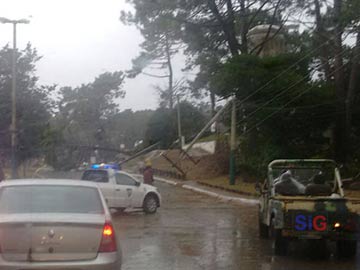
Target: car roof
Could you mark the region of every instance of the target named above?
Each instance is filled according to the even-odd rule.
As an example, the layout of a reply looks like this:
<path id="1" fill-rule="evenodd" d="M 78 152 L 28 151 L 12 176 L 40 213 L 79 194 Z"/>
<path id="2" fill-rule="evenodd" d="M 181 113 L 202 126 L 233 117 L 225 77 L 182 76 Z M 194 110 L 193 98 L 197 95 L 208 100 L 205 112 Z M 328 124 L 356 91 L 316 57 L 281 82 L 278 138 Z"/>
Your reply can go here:
<path id="1" fill-rule="evenodd" d="M 110 168 L 102 168 L 96 169 L 91 168 L 84 170 L 83 174 L 84 173 L 88 171 L 104 171 L 114 173 L 124 174 L 125 175 L 132 176 L 131 174 L 121 170 L 117 170 Z"/>
<path id="2" fill-rule="evenodd" d="M 121 170 L 117 170 L 112 168 L 88 168 L 83 171 L 112 171 L 117 172 Z"/>
<path id="3" fill-rule="evenodd" d="M 10 179 L 8 180 L 3 181 L 0 183 L 0 187 L 10 186 L 31 185 L 57 185 L 72 186 L 76 186 L 91 187 L 98 188 L 97 184 L 92 182 L 80 180 L 66 179 Z"/>
<path id="4" fill-rule="evenodd" d="M 133 177 L 134 176 L 130 173 L 126 172 L 122 170 L 117 170 L 109 168 L 107 169 L 100 168 L 102 169 L 88 169 L 84 170 L 84 172 L 89 171 L 110 171 L 110 172 L 122 174 Z"/>

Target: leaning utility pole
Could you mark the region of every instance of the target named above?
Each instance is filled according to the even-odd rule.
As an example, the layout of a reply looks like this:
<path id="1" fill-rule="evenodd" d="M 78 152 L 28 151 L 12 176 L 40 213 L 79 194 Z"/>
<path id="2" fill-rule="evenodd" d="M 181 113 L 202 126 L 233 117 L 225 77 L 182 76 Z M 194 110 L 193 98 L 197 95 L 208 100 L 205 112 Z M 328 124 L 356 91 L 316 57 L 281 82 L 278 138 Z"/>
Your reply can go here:
<path id="1" fill-rule="evenodd" d="M 231 102 L 231 100 L 230 100 L 216 113 L 213 117 L 203 128 L 189 144 L 184 151 L 184 153 L 182 156 L 184 159 L 186 155 L 197 141 L 210 127 L 224 112 L 228 106 Z"/>
<path id="2" fill-rule="evenodd" d="M 232 101 L 232 105 L 231 122 L 231 130 L 230 149 L 230 157 L 229 176 L 229 183 L 230 185 L 234 185 L 235 183 L 235 161 L 236 141 L 236 103 L 235 96 Z"/>
<path id="3" fill-rule="evenodd" d="M 177 94 L 177 120 L 178 130 L 179 146 L 179 147 L 181 151 L 183 146 L 182 142 L 182 138 L 181 123 L 181 119 L 180 106 L 179 97 Z"/>

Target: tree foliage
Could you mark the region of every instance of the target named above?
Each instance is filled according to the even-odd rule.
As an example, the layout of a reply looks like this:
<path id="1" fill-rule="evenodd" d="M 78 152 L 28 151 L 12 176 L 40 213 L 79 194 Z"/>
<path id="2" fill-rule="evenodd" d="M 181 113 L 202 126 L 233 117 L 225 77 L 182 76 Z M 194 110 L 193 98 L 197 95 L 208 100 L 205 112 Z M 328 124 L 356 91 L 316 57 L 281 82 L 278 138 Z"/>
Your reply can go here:
<path id="1" fill-rule="evenodd" d="M 176 106 L 173 110 L 166 108 L 161 107 L 155 111 L 153 115 L 149 121 L 147 130 L 145 135 L 146 143 L 150 145 L 155 143 L 160 142 L 162 148 L 174 147 L 175 145 L 179 145 L 174 143 L 178 138 L 177 119 L 177 110 Z M 206 122 L 207 118 L 199 109 L 187 102 L 181 102 L 180 105 L 181 117 L 181 121 L 182 135 L 187 139 L 194 137 L 197 133 L 203 126 Z"/>
<path id="2" fill-rule="evenodd" d="M 286 0 L 271 1 L 229 0 L 189 1 L 159 0 L 155 1 L 129 1 L 135 9 L 134 15 L 123 13 L 122 17 L 138 26 L 146 41 L 141 45 L 144 46 L 148 40 L 160 47 L 163 39 L 157 35 L 161 33 L 171 33 L 167 36 L 172 45 L 181 43 L 183 50 L 187 57 L 187 62 L 184 70 L 191 72 L 198 70 L 194 80 L 188 83 L 194 97 L 200 97 L 209 94 L 214 114 L 216 98 L 208 83 L 220 64 L 232 56 L 251 53 L 248 40 L 248 32 L 254 26 L 262 24 L 285 24 L 285 18 L 284 13 L 292 1 Z M 138 59 L 141 63 L 150 58 L 144 55 Z"/>
<path id="3" fill-rule="evenodd" d="M 334 136 L 335 140 L 335 157 L 340 161 L 344 162 L 348 161 L 352 153 L 351 145 L 352 145 L 353 118 L 356 101 L 357 91 L 359 89 L 360 81 L 360 30 L 359 26 L 360 20 L 359 14 L 360 8 L 358 1 L 350 0 L 336 0 L 330 1 L 318 0 L 314 0 L 309 2 L 303 1 L 293 1 L 294 8 L 305 14 L 315 22 L 311 24 L 312 28 L 308 30 L 311 35 L 315 45 L 316 55 L 320 61 L 321 65 L 318 70 L 324 74 L 324 79 L 329 83 L 333 83 L 335 89 L 337 100 L 336 108 Z M 351 36 L 355 42 L 350 46 L 346 37 Z"/>
<path id="4" fill-rule="evenodd" d="M 247 120 L 239 128 L 243 129 L 258 125 L 258 131 L 243 136 L 242 141 L 250 144 L 249 158 L 258 156 L 252 147 L 267 148 L 277 150 L 267 157 L 301 155 L 330 157 L 342 162 L 350 161 L 357 156 L 358 149 L 350 146 L 359 145 L 360 137 L 358 125 L 357 105 L 359 101 L 358 89 L 360 89 L 360 6 L 358 0 L 313 0 L 309 1 L 297 0 L 259 1 L 241 0 L 179 1 L 160 0 L 156 1 L 131 1 L 135 9 L 150 20 L 161 17 L 177 23 L 174 38 L 182 41 L 187 59 L 186 71 L 196 71 L 195 79 L 189 83 L 196 97 L 205 91 L 210 94 L 213 107 L 217 96 L 225 98 L 235 94 L 241 107 L 239 118 Z M 287 44 L 277 57 L 260 58 L 270 41 L 281 35 Z M 249 34 L 251 29 L 260 25 L 268 29 L 265 40 L 257 45 L 252 43 Z M 284 89 L 292 87 L 269 104 L 265 104 Z M 247 98 L 265 85 L 263 89 L 248 99 Z M 284 147 L 282 141 L 292 142 Z M 297 96 L 310 87 L 309 92 Z M 272 116 L 272 112 L 284 108 Z M 302 56 L 304 60 L 295 65 Z M 258 108 L 263 106 L 262 110 L 255 112 Z M 256 138 L 260 139 L 256 143 L 252 143 Z M 245 118 L 251 114 L 251 119 Z"/>
<path id="5" fill-rule="evenodd" d="M 157 86 L 160 97 L 171 110 L 175 101 L 176 92 L 179 92 L 179 86 L 174 77 L 173 58 L 180 51 L 179 38 L 176 29 L 180 26 L 176 21 L 167 19 L 167 10 L 159 10 L 154 1 L 130 1 L 136 8 L 134 14 L 130 13 L 122 12 L 121 17 L 121 21 L 126 24 L 136 24 L 145 40 L 140 44 L 141 50 L 139 56 L 132 60 L 132 69 L 128 71 L 128 77 L 133 78 L 141 73 L 151 77 L 168 80 L 166 88 Z"/>
<path id="6" fill-rule="evenodd" d="M 16 89 L 17 115 L 17 143 L 16 156 L 18 165 L 25 160 L 41 155 L 42 142 L 44 138 L 44 133 L 48 126 L 49 121 L 53 112 L 53 103 L 51 99 L 51 95 L 55 88 L 54 86 L 41 86 L 38 82 L 38 78 L 35 73 L 35 65 L 41 58 L 32 46 L 29 43 L 24 50 L 17 51 L 17 85 Z M 13 50 L 7 46 L 0 50 L 0 113 L 1 117 L 0 126 L 0 148 L 2 153 L 8 160 L 10 159 L 11 135 L 10 131 L 12 108 L 11 110 L 12 72 L 12 56 Z"/>
<path id="7" fill-rule="evenodd" d="M 76 87 L 62 87 L 60 90 L 60 100 L 58 106 L 58 111 L 53 122 L 52 129 L 48 131 L 56 137 L 47 143 L 49 159 L 47 159 L 52 161 L 52 165 L 57 168 L 70 168 L 79 164 L 84 159 L 88 160 L 94 149 L 86 148 L 87 152 L 80 146 L 90 146 L 115 147 L 111 139 L 108 134 L 113 127 L 107 124 L 119 111 L 116 99 L 124 97 L 125 93 L 122 87 L 124 76 L 123 72 L 106 72 L 95 78 L 93 82 Z M 117 144 L 115 149 L 119 149 L 119 144 Z M 53 154 L 54 150 L 56 153 L 55 157 Z"/>
<path id="8" fill-rule="evenodd" d="M 145 140 L 145 134 L 150 120 L 154 112 L 151 110 L 133 111 L 129 109 L 118 113 L 110 118 L 105 125 L 105 131 L 106 129 L 112 145 L 120 147 L 120 143 L 124 145 L 125 149 L 134 149 L 136 144 L 139 144 L 140 142 Z"/>

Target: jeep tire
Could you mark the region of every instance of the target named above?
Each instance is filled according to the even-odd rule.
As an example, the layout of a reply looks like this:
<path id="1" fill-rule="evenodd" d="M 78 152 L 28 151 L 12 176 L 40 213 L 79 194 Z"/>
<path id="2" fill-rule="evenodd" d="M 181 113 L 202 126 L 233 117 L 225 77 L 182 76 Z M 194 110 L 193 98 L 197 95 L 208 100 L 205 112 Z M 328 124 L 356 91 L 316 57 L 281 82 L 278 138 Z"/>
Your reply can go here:
<path id="1" fill-rule="evenodd" d="M 259 220 L 259 234 L 260 238 L 264 238 L 265 239 L 269 237 L 269 226 L 268 226 L 265 224 L 261 222 L 260 217 Z"/>
<path id="2" fill-rule="evenodd" d="M 339 257 L 344 258 L 351 258 L 355 256 L 357 251 L 357 241 L 355 240 L 338 240 L 336 244 L 337 244 L 337 253 Z"/>
<path id="3" fill-rule="evenodd" d="M 270 226 L 269 234 L 273 242 L 273 247 L 275 255 L 282 256 L 288 255 L 287 254 L 288 250 L 289 240 L 282 236 L 282 230 L 280 229 L 275 229 L 274 226 L 274 220 L 272 220 Z"/>

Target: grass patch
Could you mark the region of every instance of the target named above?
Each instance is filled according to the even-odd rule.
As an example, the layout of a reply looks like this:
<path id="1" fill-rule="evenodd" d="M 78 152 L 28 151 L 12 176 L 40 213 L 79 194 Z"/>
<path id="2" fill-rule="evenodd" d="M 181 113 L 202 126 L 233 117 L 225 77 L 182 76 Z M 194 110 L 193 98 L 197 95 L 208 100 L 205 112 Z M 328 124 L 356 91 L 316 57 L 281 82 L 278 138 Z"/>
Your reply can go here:
<path id="1" fill-rule="evenodd" d="M 213 186 L 214 187 L 218 187 L 218 188 L 239 193 L 242 193 L 250 195 L 256 195 L 255 184 L 253 183 L 248 183 L 244 182 L 239 179 L 236 179 L 236 181 L 235 185 L 231 185 L 230 186 L 228 177 L 225 176 L 217 177 L 217 178 L 202 180 L 200 180 L 197 182 Z"/>
<path id="2" fill-rule="evenodd" d="M 222 189 L 239 193 L 242 193 L 251 195 L 258 196 L 258 195 L 255 189 L 255 184 L 253 183 L 249 183 L 241 181 L 241 179 L 236 179 L 236 181 L 235 185 L 231 185 L 230 186 L 228 177 L 224 176 L 217 177 L 217 178 L 202 180 L 198 180 L 199 183 L 201 183 Z M 354 190 L 344 189 L 345 197 L 351 198 L 355 198 L 360 199 L 360 190 Z"/>
<path id="3" fill-rule="evenodd" d="M 224 134 L 219 135 L 217 134 L 216 134 L 211 134 L 211 135 L 201 138 L 198 140 L 197 139 L 197 143 L 205 142 L 209 142 L 219 140 L 217 139 L 224 140 L 228 138 L 228 136 Z"/>

